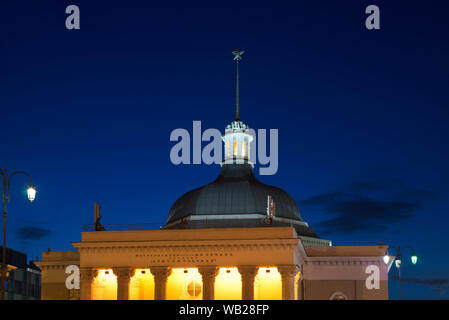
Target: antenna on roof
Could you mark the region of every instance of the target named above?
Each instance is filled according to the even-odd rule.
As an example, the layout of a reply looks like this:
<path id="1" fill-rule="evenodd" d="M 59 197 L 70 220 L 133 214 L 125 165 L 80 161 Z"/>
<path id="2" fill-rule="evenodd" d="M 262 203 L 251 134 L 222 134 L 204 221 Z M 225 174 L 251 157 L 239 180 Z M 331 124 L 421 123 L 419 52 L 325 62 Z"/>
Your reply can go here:
<path id="1" fill-rule="evenodd" d="M 266 220 L 267 224 L 271 224 L 272 218 L 275 217 L 275 213 L 276 209 L 275 203 L 271 195 L 268 195 L 267 198 L 267 216 Z"/>
<path id="2" fill-rule="evenodd" d="M 270 217 L 274 217 L 275 215 L 275 203 L 272 196 L 270 195 L 268 195 L 267 198 L 267 216 Z"/>
<path id="3" fill-rule="evenodd" d="M 100 209 L 101 211 L 101 207 L 96 201 L 94 204 L 94 230 L 97 231 L 104 231 L 105 229 L 99 222 L 101 218 L 101 214 Z"/>

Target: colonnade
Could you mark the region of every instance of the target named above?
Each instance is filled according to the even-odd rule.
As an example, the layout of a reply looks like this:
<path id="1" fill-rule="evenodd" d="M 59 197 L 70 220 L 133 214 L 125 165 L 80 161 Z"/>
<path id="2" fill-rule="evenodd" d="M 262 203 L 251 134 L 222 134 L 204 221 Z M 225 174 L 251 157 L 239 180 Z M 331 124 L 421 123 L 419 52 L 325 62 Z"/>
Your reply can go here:
<path id="1" fill-rule="evenodd" d="M 276 267 L 281 276 L 282 286 L 282 300 L 294 300 L 295 298 L 295 279 L 300 269 L 295 265 L 281 265 Z M 215 280 L 219 270 L 220 266 L 200 266 L 197 271 L 201 274 L 202 280 L 203 300 L 214 300 L 215 296 Z M 240 273 L 242 286 L 242 300 L 254 300 L 254 283 L 259 267 L 246 265 L 247 266 L 237 266 L 238 272 Z M 113 267 L 113 272 L 117 278 L 117 300 L 129 300 L 129 295 L 130 282 L 136 269 L 129 267 Z M 171 268 L 166 266 L 149 267 L 154 279 L 154 300 L 166 300 L 166 294 L 167 280 L 171 273 Z M 98 272 L 97 268 L 80 268 L 80 296 L 82 300 L 92 300 L 92 284 Z M 298 291 L 301 291 L 301 286 L 297 285 Z M 299 297 L 299 292 L 296 296 Z"/>

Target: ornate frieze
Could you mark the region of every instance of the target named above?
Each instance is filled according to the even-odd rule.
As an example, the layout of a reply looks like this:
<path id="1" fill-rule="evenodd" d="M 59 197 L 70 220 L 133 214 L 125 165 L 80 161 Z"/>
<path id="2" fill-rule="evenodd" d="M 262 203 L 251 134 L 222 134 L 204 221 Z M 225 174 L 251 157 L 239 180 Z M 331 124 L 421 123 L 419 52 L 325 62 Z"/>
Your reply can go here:
<path id="1" fill-rule="evenodd" d="M 76 246 L 81 253 L 115 253 L 161 251 L 187 251 L 191 252 L 208 250 L 217 251 L 222 251 L 257 250 L 271 249 L 282 250 L 288 250 L 297 247 L 298 243 L 297 239 L 276 239 L 276 241 L 265 241 L 250 242 L 246 241 L 229 243 L 223 242 L 219 244 L 213 243 L 202 244 L 197 242 L 178 244 L 167 244 L 143 243 L 139 245 L 133 244 L 100 243 L 78 243 Z"/>
<path id="2" fill-rule="evenodd" d="M 364 266 L 373 265 L 382 266 L 383 262 L 380 257 L 379 260 L 363 260 L 359 259 L 355 260 L 332 260 L 328 259 L 324 260 L 310 260 L 306 259 L 304 262 L 305 265 L 318 266 L 339 266 L 337 267 L 344 266 Z"/>
<path id="3" fill-rule="evenodd" d="M 39 262 L 39 266 L 42 271 L 53 270 L 65 270 L 70 265 L 79 265 L 79 261 L 74 261 L 73 263 L 67 262 L 63 263 L 51 263 Z"/>

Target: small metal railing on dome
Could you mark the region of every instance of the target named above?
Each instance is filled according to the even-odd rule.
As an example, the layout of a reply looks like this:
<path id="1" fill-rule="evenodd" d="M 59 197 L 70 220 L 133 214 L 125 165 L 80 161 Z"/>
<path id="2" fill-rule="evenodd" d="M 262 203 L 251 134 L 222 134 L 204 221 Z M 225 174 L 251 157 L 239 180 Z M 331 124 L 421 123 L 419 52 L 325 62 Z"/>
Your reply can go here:
<path id="1" fill-rule="evenodd" d="M 130 230 L 128 231 L 135 230 L 150 230 L 161 229 L 161 227 L 166 223 L 157 222 L 154 222 L 150 223 L 144 223 L 122 224 L 104 224 L 100 225 L 104 228 L 104 231 L 123 231 Z M 83 227 L 83 231 L 99 231 L 95 229 L 95 224 L 84 224 Z"/>

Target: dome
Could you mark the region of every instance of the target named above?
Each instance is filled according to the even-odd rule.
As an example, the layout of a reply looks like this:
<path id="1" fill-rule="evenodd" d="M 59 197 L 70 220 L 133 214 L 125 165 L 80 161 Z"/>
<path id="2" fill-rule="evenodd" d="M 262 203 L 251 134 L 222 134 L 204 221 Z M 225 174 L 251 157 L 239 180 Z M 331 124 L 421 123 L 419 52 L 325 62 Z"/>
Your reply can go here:
<path id="1" fill-rule="evenodd" d="M 276 216 L 296 220 L 301 220 L 300 212 L 294 200 L 282 189 L 264 184 L 257 180 L 250 164 L 224 164 L 217 179 L 211 183 L 188 192 L 183 195 L 175 202 L 168 215 L 167 224 L 190 215 L 212 215 L 235 214 L 261 214 L 266 215 L 267 200 L 267 196 L 271 195 L 276 204 Z"/>
<path id="2" fill-rule="evenodd" d="M 286 192 L 279 188 L 261 183 L 255 176 L 251 163 L 243 164 L 223 164 L 219 176 L 211 183 L 188 192 L 181 196 L 173 205 L 169 212 L 166 227 L 186 228 L 217 227 L 246 227 L 267 226 L 266 220 L 267 210 L 267 196 L 271 196 L 276 205 L 275 219 L 269 226 L 294 225 L 297 233 L 313 237 L 317 237 L 313 231 L 302 219 L 297 205 L 293 198 Z M 186 218 L 191 219 L 186 224 Z"/>
<path id="3" fill-rule="evenodd" d="M 297 233 L 301 238 L 306 237 L 308 242 L 320 245 L 327 245 L 329 240 L 317 241 L 319 239 L 315 233 L 301 217 L 297 204 L 289 194 L 282 189 L 264 184 L 257 180 L 253 172 L 253 165 L 250 161 L 252 136 L 247 125 L 240 120 L 239 87 L 239 62 L 244 51 L 236 50 L 232 52 L 237 63 L 236 88 L 236 107 L 235 120 L 227 126 L 223 137 L 224 147 L 224 158 L 219 176 L 213 182 L 188 192 L 181 196 L 173 205 L 169 212 L 166 225 L 162 228 L 180 229 L 191 228 L 230 228 L 291 226 L 295 228 Z M 270 212 L 267 214 L 267 207 L 270 202 Z"/>

